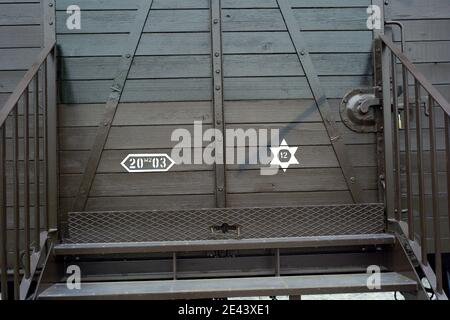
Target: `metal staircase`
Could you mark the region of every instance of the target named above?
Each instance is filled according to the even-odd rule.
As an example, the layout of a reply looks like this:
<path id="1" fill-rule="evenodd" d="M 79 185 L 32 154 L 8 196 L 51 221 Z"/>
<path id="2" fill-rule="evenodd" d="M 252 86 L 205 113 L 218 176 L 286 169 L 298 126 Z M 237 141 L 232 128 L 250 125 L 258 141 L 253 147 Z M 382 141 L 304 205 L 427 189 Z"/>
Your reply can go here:
<path id="1" fill-rule="evenodd" d="M 430 299 L 422 284 L 423 277 L 427 279 L 436 298 L 445 299 L 441 267 L 442 243 L 438 203 L 437 152 L 435 142 L 435 112 L 439 109 L 445 120 L 445 140 L 447 168 L 446 185 L 450 183 L 449 156 L 450 152 L 449 127 L 450 105 L 416 69 L 404 54 L 383 34 L 374 43 L 377 93 L 383 104 L 377 128 L 383 148 L 381 158 L 383 175 L 379 178 L 386 203 L 272 208 L 228 208 L 166 211 L 72 212 L 59 221 L 55 221 L 56 173 L 56 112 L 55 43 L 47 46 L 1 112 L 0 185 L 0 238 L 2 298 L 7 298 L 10 291 L 15 299 L 183 299 L 288 295 L 292 297 L 309 294 L 400 291 L 408 299 Z M 45 198 L 45 225 L 41 227 L 39 214 L 35 219 L 35 244 L 31 246 L 29 211 L 29 189 L 25 195 L 25 248 L 22 262 L 19 247 L 19 211 L 18 102 L 23 97 L 27 111 L 30 83 L 35 79 L 35 92 L 39 92 L 39 69 L 44 76 L 44 120 L 49 115 L 53 120 L 45 120 L 44 157 L 44 173 L 45 187 L 35 192 Z M 409 127 L 405 127 L 406 150 L 400 149 L 399 107 L 397 89 L 398 65 L 402 68 L 405 123 L 409 124 L 412 113 L 418 114 L 416 126 L 422 129 L 421 113 L 425 111 L 429 120 L 431 165 L 433 251 L 426 246 L 429 238 L 424 201 L 422 154 L 422 130 L 417 130 L 419 164 L 415 173 L 409 161 L 412 156 Z M 13 119 L 14 158 L 14 238 L 7 239 L 6 172 L 6 119 Z M 419 206 L 412 203 L 412 177 L 416 173 L 419 178 Z M 8 241 L 14 241 L 12 281 L 8 277 Z M 406 193 L 402 191 L 400 155 L 406 158 Z M 82 287 L 73 289 L 70 285 L 74 280 L 71 270 L 82 269 L 79 280 Z M 408 78 L 414 78 L 414 103 L 410 104 Z M 427 94 L 428 108 L 422 111 L 420 102 L 421 90 Z M 436 274 L 431 268 L 426 255 L 432 251 L 435 255 Z M 39 130 L 39 108 L 35 107 L 37 130 Z M 28 126 L 28 112 L 23 121 L 26 134 Z M 407 199 L 406 211 L 402 206 L 403 192 Z M 28 146 L 29 135 L 24 134 L 24 144 Z M 39 93 L 33 104 L 39 107 Z M 419 216 L 419 229 L 415 224 L 415 216 Z M 25 184 L 30 185 L 27 172 Z M 8 282 L 12 282 L 12 289 L 8 289 Z M 39 179 L 39 169 L 37 165 L 36 174 Z"/>

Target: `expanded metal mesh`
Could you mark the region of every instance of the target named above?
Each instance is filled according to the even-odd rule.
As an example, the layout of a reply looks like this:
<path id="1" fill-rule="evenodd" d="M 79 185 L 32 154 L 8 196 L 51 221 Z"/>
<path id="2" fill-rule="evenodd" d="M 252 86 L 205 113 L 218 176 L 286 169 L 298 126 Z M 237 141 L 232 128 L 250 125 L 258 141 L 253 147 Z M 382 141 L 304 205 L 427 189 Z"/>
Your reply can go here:
<path id="1" fill-rule="evenodd" d="M 154 211 L 98 212 L 68 213 L 68 233 L 65 243 L 96 243 L 129 242 L 180 241 L 191 240 L 276 238 L 343 235 L 380 233 L 384 231 L 384 206 L 380 204 L 358 204 L 354 205 L 318 206 L 267 208 L 239 208 L 184 210 Z"/>

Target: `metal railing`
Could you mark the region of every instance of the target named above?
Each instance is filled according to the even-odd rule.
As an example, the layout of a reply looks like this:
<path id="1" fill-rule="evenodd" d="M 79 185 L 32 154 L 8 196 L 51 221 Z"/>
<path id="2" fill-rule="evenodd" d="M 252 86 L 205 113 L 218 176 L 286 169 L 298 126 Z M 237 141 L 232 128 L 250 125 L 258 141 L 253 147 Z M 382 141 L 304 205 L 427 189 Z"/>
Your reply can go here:
<path id="1" fill-rule="evenodd" d="M 384 35 L 380 35 L 375 44 L 377 53 L 381 55 L 384 126 L 386 181 L 386 201 L 388 216 L 408 238 L 411 247 L 418 258 L 422 268 L 437 296 L 445 297 L 443 290 L 442 265 L 442 244 L 449 240 L 441 237 L 441 223 L 447 214 L 450 222 L 450 202 L 448 198 L 450 187 L 450 149 L 449 126 L 450 104 L 423 75 L 391 40 Z M 435 272 L 430 268 L 429 253 L 434 253 Z"/>
<path id="2" fill-rule="evenodd" d="M 39 262 L 40 256 L 50 231 L 56 229 L 57 186 L 56 137 L 56 48 L 54 42 L 43 49 L 0 111 L 0 251 L 1 299 L 25 299 L 27 295 Z M 8 289 L 8 282 L 13 282 L 12 286 Z M 11 270 L 12 281 L 9 281 L 10 274 Z"/>

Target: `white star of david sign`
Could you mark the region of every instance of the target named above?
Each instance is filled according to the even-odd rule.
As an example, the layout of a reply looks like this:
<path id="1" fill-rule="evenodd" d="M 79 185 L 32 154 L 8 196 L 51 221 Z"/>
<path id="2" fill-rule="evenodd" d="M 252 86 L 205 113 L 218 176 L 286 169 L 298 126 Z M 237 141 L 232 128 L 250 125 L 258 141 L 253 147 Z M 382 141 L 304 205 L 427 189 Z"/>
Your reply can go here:
<path id="1" fill-rule="evenodd" d="M 284 139 L 279 147 L 272 147 L 270 148 L 274 156 L 270 164 L 272 166 L 277 166 L 277 165 L 282 168 L 285 173 L 287 169 L 288 169 L 290 165 L 299 164 L 298 160 L 296 159 L 295 155 L 296 151 L 297 153 L 298 147 L 289 147 L 286 141 Z"/>

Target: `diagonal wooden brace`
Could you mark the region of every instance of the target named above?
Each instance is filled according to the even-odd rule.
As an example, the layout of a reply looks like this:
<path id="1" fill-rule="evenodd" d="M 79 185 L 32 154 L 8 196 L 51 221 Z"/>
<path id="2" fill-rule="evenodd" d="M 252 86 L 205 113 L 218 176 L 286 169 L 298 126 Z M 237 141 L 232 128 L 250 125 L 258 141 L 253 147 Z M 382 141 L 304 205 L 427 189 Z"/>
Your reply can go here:
<path id="1" fill-rule="evenodd" d="M 109 134 L 125 84 L 129 72 L 140 41 L 141 35 L 149 15 L 150 10 L 154 0 L 143 0 L 140 7 L 137 12 L 134 28 L 130 31 L 121 60 L 118 71 L 111 87 L 111 92 L 106 104 L 103 119 L 99 125 L 86 167 L 76 198 L 73 204 L 72 211 L 77 212 L 84 211 L 88 197 L 100 160 L 101 156 Z"/>
<path id="2" fill-rule="evenodd" d="M 354 202 L 357 203 L 362 202 L 362 190 L 359 182 L 356 177 L 353 166 L 348 155 L 345 144 L 342 138 L 342 135 L 331 112 L 331 109 L 309 53 L 307 51 L 307 45 L 301 32 L 298 24 L 294 16 L 289 0 L 277 0 L 278 4 L 286 26 L 292 42 L 294 46 L 303 69 L 310 88 L 317 105 L 338 161 Z"/>

